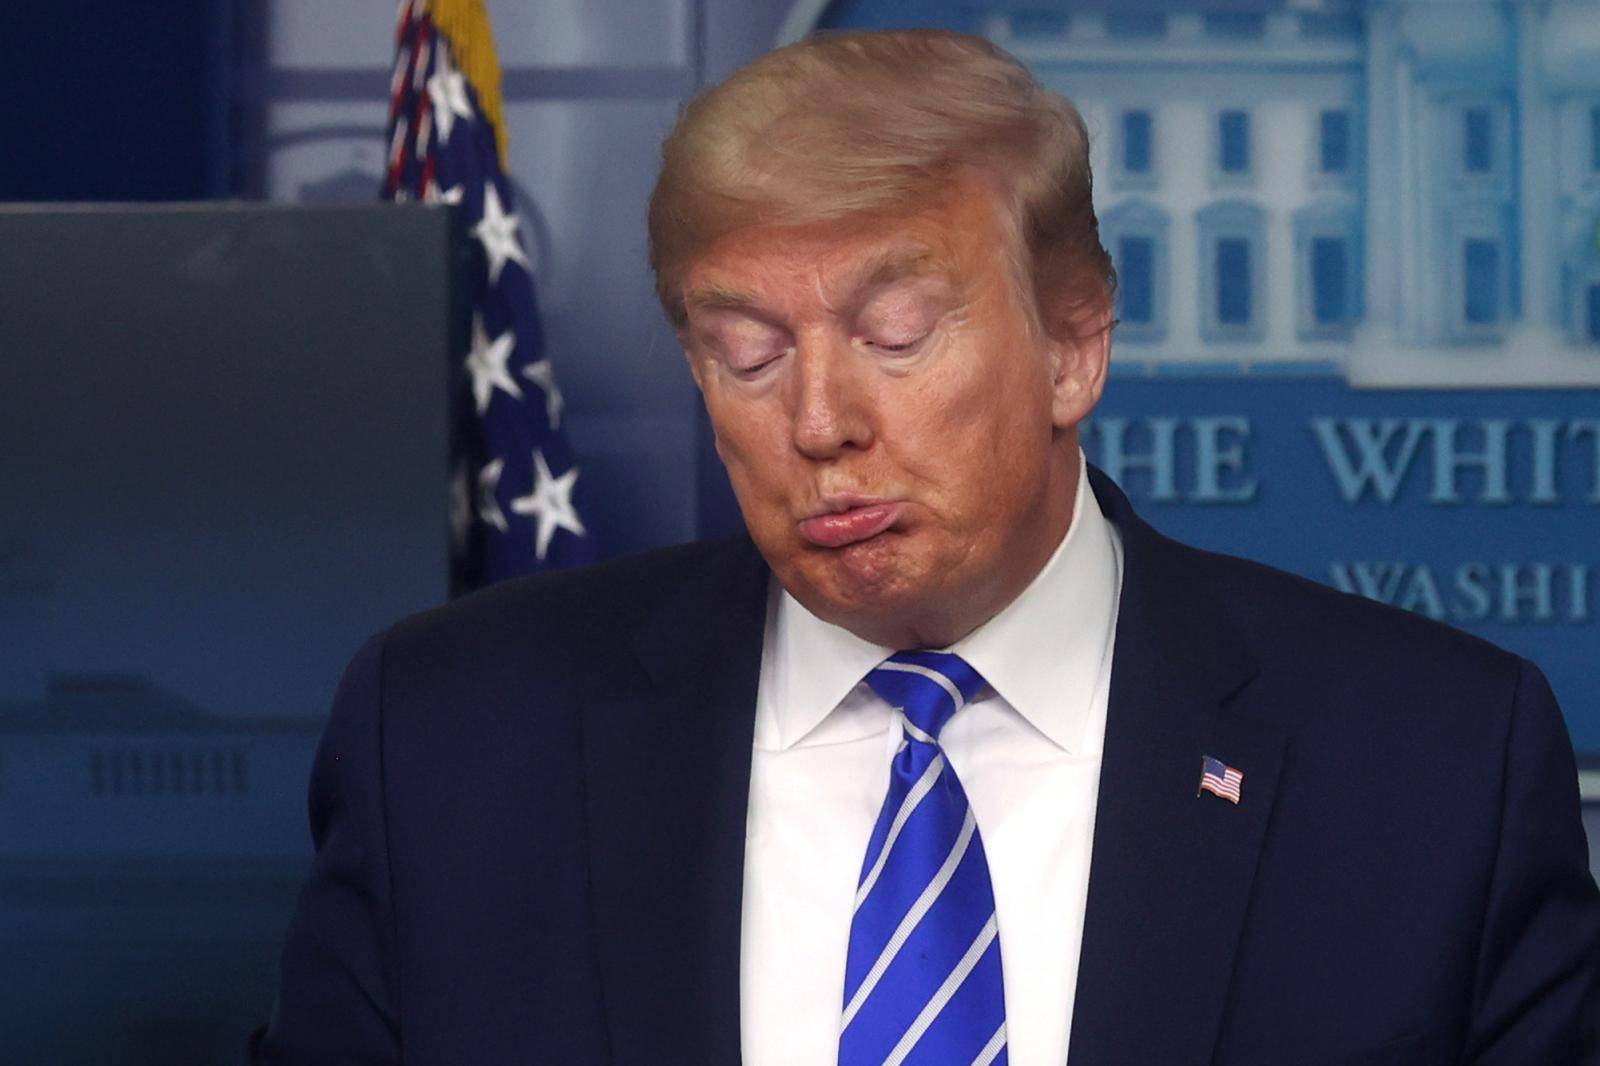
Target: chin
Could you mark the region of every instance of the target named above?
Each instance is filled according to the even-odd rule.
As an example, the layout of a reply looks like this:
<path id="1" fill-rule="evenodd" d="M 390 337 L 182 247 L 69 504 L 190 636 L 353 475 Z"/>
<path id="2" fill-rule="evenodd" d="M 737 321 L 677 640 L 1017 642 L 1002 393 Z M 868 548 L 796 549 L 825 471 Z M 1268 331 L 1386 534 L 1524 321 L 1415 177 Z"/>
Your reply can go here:
<path id="1" fill-rule="evenodd" d="M 901 614 L 925 597 L 933 582 L 931 568 L 907 551 L 903 535 L 890 532 L 863 542 L 836 549 L 809 548 L 796 569 L 809 594 L 803 601 L 818 616 L 841 625 L 856 619 L 877 618 Z"/>

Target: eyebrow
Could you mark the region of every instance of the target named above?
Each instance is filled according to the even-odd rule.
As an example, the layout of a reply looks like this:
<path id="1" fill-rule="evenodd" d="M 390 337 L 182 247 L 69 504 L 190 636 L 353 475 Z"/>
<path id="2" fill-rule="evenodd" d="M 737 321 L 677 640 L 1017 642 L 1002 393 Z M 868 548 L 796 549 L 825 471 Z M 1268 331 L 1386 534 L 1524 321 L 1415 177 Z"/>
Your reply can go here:
<path id="1" fill-rule="evenodd" d="M 943 262 L 926 249 L 912 251 L 899 250 L 888 253 L 863 271 L 861 278 L 850 290 L 852 295 L 858 297 L 870 290 L 910 277 L 950 273 Z"/>
<path id="2" fill-rule="evenodd" d="M 845 304 L 859 303 L 870 291 L 906 278 L 950 273 L 945 264 L 928 249 L 919 247 L 892 249 L 867 264 L 857 272 L 857 278 L 848 288 Z M 729 310 L 759 313 L 762 307 L 761 299 L 749 291 L 717 284 L 712 284 L 684 294 L 682 302 L 685 309 Z"/>
<path id="3" fill-rule="evenodd" d="M 682 301 L 686 309 L 708 309 L 753 310 L 759 307 L 759 300 L 751 293 L 723 286 L 713 285 L 683 294 Z"/>

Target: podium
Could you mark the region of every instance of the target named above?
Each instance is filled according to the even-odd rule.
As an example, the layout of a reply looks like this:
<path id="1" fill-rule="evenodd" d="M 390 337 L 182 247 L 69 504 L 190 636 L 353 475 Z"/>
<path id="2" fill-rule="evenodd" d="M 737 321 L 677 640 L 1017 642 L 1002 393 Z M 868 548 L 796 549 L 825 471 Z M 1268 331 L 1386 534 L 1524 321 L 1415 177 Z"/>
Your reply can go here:
<path id="1" fill-rule="evenodd" d="M 396 618 L 444 599 L 448 570 L 447 380 L 467 329 L 458 293 L 465 248 L 446 209 L 376 203 L 354 208 L 232 204 L 0 207 L 0 587 L 0 853 L 0 985 L 25 992 L 0 1005 L 0 1062 L 217 1063 L 236 1061 L 251 1028 L 268 1017 L 284 926 L 311 856 L 304 804 L 311 756 L 341 668 L 363 639 Z"/>

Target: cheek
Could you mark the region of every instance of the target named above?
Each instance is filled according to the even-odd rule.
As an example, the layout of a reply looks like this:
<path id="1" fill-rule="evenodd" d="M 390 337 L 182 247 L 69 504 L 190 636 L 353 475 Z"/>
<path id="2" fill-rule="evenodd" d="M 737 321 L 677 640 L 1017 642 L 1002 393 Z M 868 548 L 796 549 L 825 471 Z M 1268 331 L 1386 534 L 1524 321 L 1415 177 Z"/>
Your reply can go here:
<path id="1" fill-rule="evenodd" d="M 707 396 L 707 409 L 714 433 L 716 450 L 743 505 L 780 496 L 789 448 L 783 421 L 776 410 L 768 410 L 768 406 L 741 398 Z"/>
<path id="2" fill-rule="evenodd" d="M 997 369 L 958 390 L 938 395 L 930 390 L 907 399 L 894 423 L 899 432 L 887 434 L 897 465 L 921 483 L 923 500 L 943 516 L 944 524 L 963 527 L 982 523 L 998 509 L 1026 506 L 1026 499 L 1037 491 L 1050 448 L 1051 428 L 1049 397 L 1044 387 L 1034 387 L 1019 373 Z"/>

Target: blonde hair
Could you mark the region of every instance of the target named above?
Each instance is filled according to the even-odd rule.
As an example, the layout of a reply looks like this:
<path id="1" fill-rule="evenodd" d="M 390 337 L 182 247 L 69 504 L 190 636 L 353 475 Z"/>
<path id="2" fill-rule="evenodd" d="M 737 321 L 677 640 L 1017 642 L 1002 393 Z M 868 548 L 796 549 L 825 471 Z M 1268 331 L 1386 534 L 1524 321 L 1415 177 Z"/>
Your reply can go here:
<path id="1" fill-rule="evenodd" d="M 685 320 L 679 282 L 686 263 L 721 237 L 753 225 L 804 225 L 868 213 L 907 217 L 925 209 L 963 173 L 978 173 L 999 189 L 1014 245 L 1008 250 L 1044 327 L 1055 336 L 1077 328 L 1084 310 L 1107 306 L 1116 284 L 1111 262 L 1099 239 L 1084 122 L 1072 103 L 1041 85 L 1015 58 L 985 40 L 948 31 L 914 30 L 823 35 L 768 53 L 690 101 L 663 145 L 663 166 L 649 204 L 650 262 L 664 309 L 676 325 Z"/>

